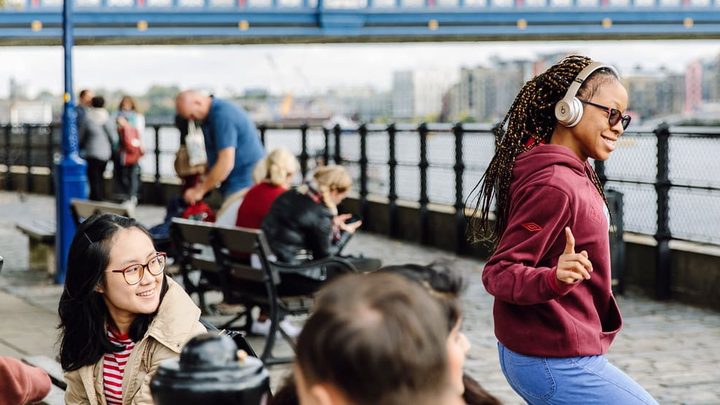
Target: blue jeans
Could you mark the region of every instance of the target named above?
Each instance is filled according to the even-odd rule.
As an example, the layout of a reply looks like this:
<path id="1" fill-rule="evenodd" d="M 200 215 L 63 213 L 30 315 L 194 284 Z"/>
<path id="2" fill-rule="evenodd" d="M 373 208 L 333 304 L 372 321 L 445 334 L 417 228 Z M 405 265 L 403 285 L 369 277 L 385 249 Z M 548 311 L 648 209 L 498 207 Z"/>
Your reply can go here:
<path id="1" fill-rule="evenodd" d="M 592 356 L 557 358 L 550 358 L 527 356 L 513 352 L 498 342 L 499 357 L 502 370 L 511 387 L 529 404 L 613 404 L 618 405 L 657 404 L 656 400 L 644 389 L 630 377 L 607 361 L 605 357 L 600 355 Z"/>

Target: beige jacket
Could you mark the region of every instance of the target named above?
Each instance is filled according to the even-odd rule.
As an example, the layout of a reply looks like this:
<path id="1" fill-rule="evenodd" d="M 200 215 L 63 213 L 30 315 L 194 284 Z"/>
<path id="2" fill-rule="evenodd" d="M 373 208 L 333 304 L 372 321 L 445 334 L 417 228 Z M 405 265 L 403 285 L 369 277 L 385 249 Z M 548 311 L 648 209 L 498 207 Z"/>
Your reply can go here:
<path id="1" fill-rule="evenodd" d="M 153 404 L 150 388 L 150 381 L 161 361 L 179 356 L 182 347 L 189 339 L 207 331 L 199 321 L 201 311 L 195 304 L 181 286 L 168 277 L 168 290 L 161 303 L 157 315 L 149 326 L 145 335 L 135 346 L 127 362 L 122 383 L 123 405 Z M 67 385 L 65 396 L 65 404 L 81 404 L 102 405 L 106 403 L 103 385 L 103 361 L 101 358 L 96 364 L 86 366 L 64 374 Z"/>

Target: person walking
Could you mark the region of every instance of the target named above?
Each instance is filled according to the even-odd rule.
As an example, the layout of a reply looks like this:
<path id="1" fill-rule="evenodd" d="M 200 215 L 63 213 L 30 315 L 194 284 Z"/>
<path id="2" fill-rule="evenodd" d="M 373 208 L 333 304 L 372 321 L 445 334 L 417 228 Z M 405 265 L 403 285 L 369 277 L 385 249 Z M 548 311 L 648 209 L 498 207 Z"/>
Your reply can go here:
<path id="1" fill-rule="evenodd" d="M 81 155 L 87 162 L 87 173 L 90 191 L 89 200 L 100 201 L 105 200 L 104 173 L 108 162 L 111 158 L 113 148 L 117 143 L 115 126 L 108 112 L 104 107 L 105 101 L 102 96 L 94 96 L 91 101 L 91 108 L 86 110 L 83 124 L 79 133 L 79 143 Z"/>
<path id="2" fill-rule="evenodd" d="M 604 356 L 622 325 L 622 317 L 611 289 L 609 238 L 609 216 L 603 186 L 587 159 L 605 161 L 616 148 L 618 140 L 631 121 L 626 113 L 628 95 L 615 68 L 576 54 L 566 58 L 526 83 L 519 93 L 499 128 L 497 151 L 479 184 L 480 194 L 477 204 L 480 216 L 474 224 L 475 236 L 494 241 L 494 251 L 481 274 L 486 290 L 495 297 L 493 311 L 501 368 L 511 387 L 529 404 L 656 404 L 651 395 L 629 376 L 608 362 Z M 488 215 L 494 203 L 497 217 L 492 223 Z"/>
<path id="3" fill-rule="evenodd" d="M 144 152 L 142 145 L 142 138 L 145 128 L 145 120 L 143 115 L 137 109 L 136 104 L 133 98 L 129 96 L 123 96 L 118 107 L 117 120 L 118 131 L 126 127 L 134 128 L 133 132 L 137 134 L 136 139 L 131 139 L 130 143 L 134 142 L 140 145 L 126 145 L 125 142 L 120 142 L 119 152 L 116 156 L 115 162 L 116 170 L 115 176 L 117 188 L 123 200 L 136 204 L 138 199 L 140 188 L 140 173 L 139 158 Z M 138 154 L 136 150 L 139 146 L 139 156 L 133 157 Z M 128 156 L 134 156 L 129 159 Z"/>

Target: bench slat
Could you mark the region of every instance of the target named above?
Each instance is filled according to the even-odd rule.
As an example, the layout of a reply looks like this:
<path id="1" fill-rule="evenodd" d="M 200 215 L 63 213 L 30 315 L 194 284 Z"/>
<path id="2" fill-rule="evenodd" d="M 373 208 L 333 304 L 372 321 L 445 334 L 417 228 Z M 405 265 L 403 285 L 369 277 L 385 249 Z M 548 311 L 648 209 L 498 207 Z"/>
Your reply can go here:
<path id="1" fill-rule="evenodd" d="M 56 228 L 54 222 L 35 220 L 31 222 L 21 222 L 16 224 L 16 229 L 17 229 L 31 238 L 40 242 L 50 244 L 54 243 L 55 239 Z"/>

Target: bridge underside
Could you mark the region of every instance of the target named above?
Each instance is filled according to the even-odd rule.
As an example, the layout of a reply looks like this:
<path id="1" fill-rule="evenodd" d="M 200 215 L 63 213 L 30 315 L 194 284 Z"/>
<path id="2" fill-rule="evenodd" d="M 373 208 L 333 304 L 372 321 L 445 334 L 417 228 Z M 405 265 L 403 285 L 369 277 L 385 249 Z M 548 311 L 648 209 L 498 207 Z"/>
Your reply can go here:
<path id="1" fill-rule="evenodd" d="M 184 44 L 332 43 L 337 42 L 395 42 L 584 40 L 675 39 L 720 39 L 720 11 L 714 7 L 702 8 L 634 8 L 630 9 L 532 9 L 499 11 L 444 11 L 437 9 L 433 11 L 345 10 L 305 8 L 283 11 L 276 10 L 180 10 L 175 9 L 118 11 L 78 10 L 74 16 L 76 45 Z M 0 12 L 0 45 L 60 45 L 62 36 L 62 16 L 60 10 Z"/>

